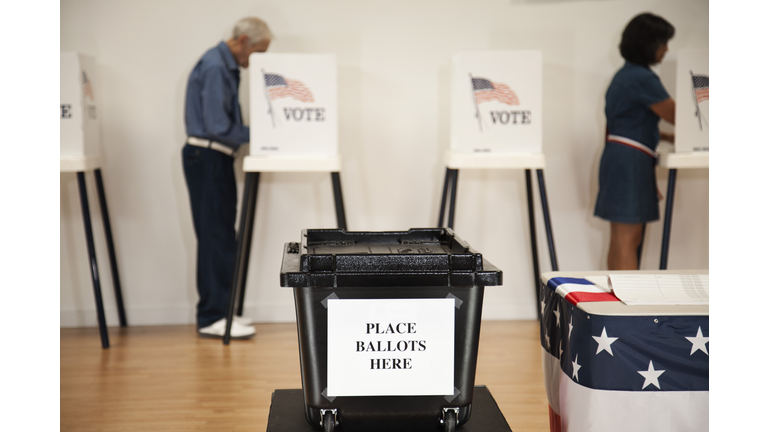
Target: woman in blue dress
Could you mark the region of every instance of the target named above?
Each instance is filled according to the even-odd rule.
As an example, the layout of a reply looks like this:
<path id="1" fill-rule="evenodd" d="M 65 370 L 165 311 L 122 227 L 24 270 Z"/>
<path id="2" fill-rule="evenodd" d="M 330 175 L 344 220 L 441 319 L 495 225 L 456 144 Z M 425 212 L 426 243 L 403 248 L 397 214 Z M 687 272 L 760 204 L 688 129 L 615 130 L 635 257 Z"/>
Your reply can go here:
<path id="1" fill-rule="evenodd" d="M 641 242 L 644 224 L 659 219 L 659 197 L 656 182 L 656 149 L 661 138 L 673 142 L 674 134 L 659 133 L 659 120 L 663 119 L 674 125 L 675 103 L 664 88 L 659 78 L 648 66 L 660 63 L 668 49 L 668 41 L 674 36 L 674 27 L 661 17 L 648 13 L 634 17 L 625 28 L 620 45 L 621 55 L 626 61 L 622 68 L 615 74 L 607 91 L 605 111 L 607 122 L 606 144 L 601 159 L 599 171 L 599 190 L 594 215 L 610 222 L 610 245 L 608 255 L 608 270 L 638 270 L 638 248 Z"/>

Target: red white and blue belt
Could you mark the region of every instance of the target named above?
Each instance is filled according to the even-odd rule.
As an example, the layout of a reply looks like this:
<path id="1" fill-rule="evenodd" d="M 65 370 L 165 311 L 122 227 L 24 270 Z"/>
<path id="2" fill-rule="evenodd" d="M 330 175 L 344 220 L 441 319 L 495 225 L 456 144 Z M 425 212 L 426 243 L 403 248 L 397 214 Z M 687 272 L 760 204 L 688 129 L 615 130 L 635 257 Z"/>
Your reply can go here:
<path id="1" fill-rule="evenodd" d="M 646 154 L 654 158 L 657 158 L 657 152 L 646 145 L 634 140 L 616 135 L 607 135 L 607 141 L 631 147 L 641 151 Z"/>

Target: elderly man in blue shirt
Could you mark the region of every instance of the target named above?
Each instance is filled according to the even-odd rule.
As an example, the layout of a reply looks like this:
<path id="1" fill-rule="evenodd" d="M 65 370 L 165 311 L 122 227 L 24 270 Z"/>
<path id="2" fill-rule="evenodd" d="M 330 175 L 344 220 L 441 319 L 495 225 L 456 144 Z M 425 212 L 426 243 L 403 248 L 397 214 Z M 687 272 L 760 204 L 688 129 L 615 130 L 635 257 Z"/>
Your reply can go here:
<path id="1" fill-rule="evenodd" d="M 197 333 L 202 337 L 222 338 L 225 332 L 227 310 L 233 275 L 236 246 L 235 226 L 237 197 L 233 162 L 236 152 L 241 145 L 250 141 L 249 127 L 243 125 L 238 96 L 240 77 L 239 67 L 248 68 L 250 54 L 267 50 L 273 36 L 265 22 L 255 17 L 243 18 L 235 24 L 231 38 L 208 50 L 196 64 L 190 75 L 187 86 L 185 108 L 185 124 L 188 137 L 182 152 L 185 178 L 189 194 L 197 243 L 197 287 L 199 298 L 197 309 Z M 255 329 L 246 317 L 234 317 L 230 333 L 233 339 L 249 338 L 255 335 Z"/>

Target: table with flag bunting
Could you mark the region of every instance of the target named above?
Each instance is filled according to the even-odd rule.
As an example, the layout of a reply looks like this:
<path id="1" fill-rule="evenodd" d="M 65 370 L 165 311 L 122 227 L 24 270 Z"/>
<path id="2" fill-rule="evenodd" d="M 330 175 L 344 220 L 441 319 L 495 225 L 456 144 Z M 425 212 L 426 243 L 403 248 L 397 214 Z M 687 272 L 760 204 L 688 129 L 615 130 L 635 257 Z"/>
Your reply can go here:
<path id="1" fill-rule="evenodd" d="M 541 275 L 540 331 L 546 391 L 549 401 L 550 431 L 705 431 L 709 429 L 709 309 L 708 305 L 626 305 L 613 294 L 608 284 L 608 272 L 550 272 Z M 705 274 L 709 271 L 695 271 L 674 271 L 674 274 Z M 634 273 L 661 273 L 644 271 Z"/>

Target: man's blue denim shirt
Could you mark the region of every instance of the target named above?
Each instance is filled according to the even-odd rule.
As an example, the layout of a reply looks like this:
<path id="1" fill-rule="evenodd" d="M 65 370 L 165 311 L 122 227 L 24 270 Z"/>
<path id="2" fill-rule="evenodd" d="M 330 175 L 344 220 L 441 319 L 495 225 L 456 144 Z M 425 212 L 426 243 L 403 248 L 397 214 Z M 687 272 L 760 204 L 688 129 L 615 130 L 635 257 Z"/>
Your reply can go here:
<path id="1" fill-rule="evenodd" d="M 238 89 L 240 81 L 240 72 L 238 66 L 225 42 L 221 42 L 206 52 L 196 65 L 190 75 L 187 87 L 185 106 L 185 122 L 187 135 L 216 141 L 229 146 L 236 150 L 243 144 L 250 141 L 249 127 L 243 125 L 238 95 Z"/>

